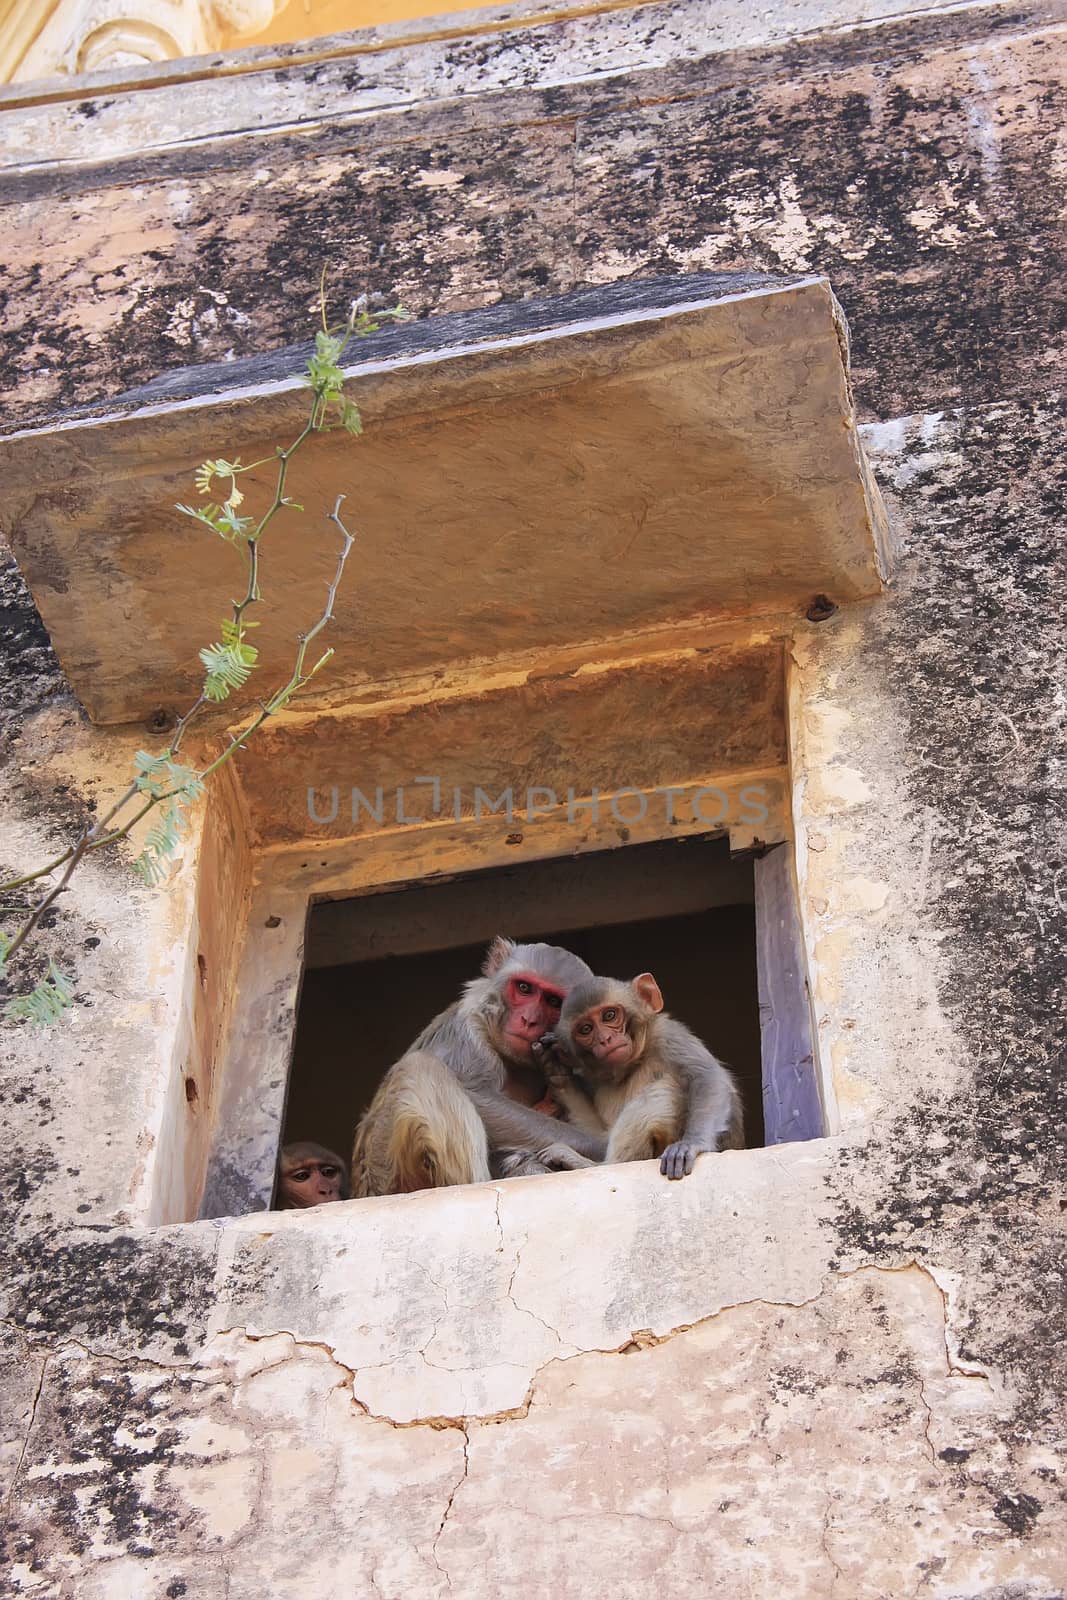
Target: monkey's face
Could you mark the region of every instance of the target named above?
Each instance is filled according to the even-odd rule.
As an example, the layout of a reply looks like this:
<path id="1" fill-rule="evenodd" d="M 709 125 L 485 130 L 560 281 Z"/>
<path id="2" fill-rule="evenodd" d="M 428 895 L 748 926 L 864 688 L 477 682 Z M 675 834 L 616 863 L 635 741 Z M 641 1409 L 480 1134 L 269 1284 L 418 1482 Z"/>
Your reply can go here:
<path id="1" fill-rule="evenodd" d="M 634 1038 L 633 1019 L 621 1001 L 610 999 L 604 1003 L 584 1010 L 570 1025 L 569 1034 L 572 1051 L 596 1076 L 617 1076 L 626 1072 L 638 1054 L 638 1041 Z"/>
<path id="2" fill-rule="evenodd" d="M 347 1196 L 347 1174 L 343 1162 L 325 1150 L 302 1159 L 299 1147 L 295 1155 L 283 1151 L 281 1166 L 280 1197 L 284 1203 L 296 1208 L 307 1208 L 341 1200 Z"/>
<path id="3" fill-rule="evenodd" d="M 532 1045 L 557 1024 L 565 996 L 563 989 L 528 970 L 518 970 L 502 975 L 500 992 L 501 1002 L 494 1021 L 497 1047 L 508 1058 L 524 1065 L 533 1063 Z"/>
<path id="4" fill-rule="evenodd" d="M 487 954 L 481 977 L 467 984 L 459 1004 L 459 1016 L 476 1028 L 495 1052 L 506 1061 L 525 1067 L 536 1065 L 532 1047 L 542 1035 L 556 1027 L 567 992 L 576 984 L 594 978 L 586 963 L 564 948 L 543 943 L 522 944 L 497 936 Z"/>

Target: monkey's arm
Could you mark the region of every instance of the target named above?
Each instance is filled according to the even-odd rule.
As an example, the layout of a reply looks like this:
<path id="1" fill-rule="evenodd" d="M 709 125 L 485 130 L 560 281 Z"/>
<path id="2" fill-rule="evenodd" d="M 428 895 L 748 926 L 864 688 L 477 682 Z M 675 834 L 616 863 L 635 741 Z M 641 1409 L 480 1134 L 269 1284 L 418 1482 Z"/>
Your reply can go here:
<path id="1" fill-rule="evenodd" d="M 552 1088 L 553 1097 L 559 1101 L 566 1113 L 571 1124 L 593 1134 L 607 1135 L 606 1126 L 587 1091 L 573 1079 L 566 1083 L 554 1082 Z"/>
<path id="2" fill-rule="evenodd" d="M 571 1124 L 592 1134 L 607 1136 L 607 1127 L 587 1089 L 575 1079 L 571 1065 L 549 1033 L 533 1046 L 533 1055 L 543 1072 L 549 1087 L 549 1092 L 567 1114 Z"/>
<path id="3" fill-rule="evenodd" d="M 461 1075 L 461 1079 L 485 1124 L 491 1148 L 525 1149 L 539 1152 L 553 1145 L 563 1144 L 594 1161 L 601 1161 L 606 1151 L 606 1135 L 602 1132 L 587 1131 L 574 1124 L 558 1121 L 510 1099 L 500 1091 Z"/>
<path id="4" fill-rule="evenodd" d="M 671 1059 L 684 1071 L 688 1085 L 688 1108 L 684 1130 L 680 1139 L 667 1147 L 660 1159 L 661 1172 L 672 1180 L 691 1174 L 697 1155 L 730 1147 L 743 1148 L 740 1100 L 733 1076 L 687 1028 L 671 1019 L 667 1025 L 671 1032 L 669 1047 Z"/>
<path id="5" fill-rule="evenodd" d="M 473 1101 L 488 1133 L 490 1148 L 538 1152 L 563 1144 L 594 1161 L 601 1161 L 606 1151 L 607 1137 L 552 1118 L 507 1097 L 503 1065 L 495 1053 L 458 1020 L 454 1007 L 436 1019 L 420 1036 L 415 1046 L 431 1050 L 447 1062 Z"/>

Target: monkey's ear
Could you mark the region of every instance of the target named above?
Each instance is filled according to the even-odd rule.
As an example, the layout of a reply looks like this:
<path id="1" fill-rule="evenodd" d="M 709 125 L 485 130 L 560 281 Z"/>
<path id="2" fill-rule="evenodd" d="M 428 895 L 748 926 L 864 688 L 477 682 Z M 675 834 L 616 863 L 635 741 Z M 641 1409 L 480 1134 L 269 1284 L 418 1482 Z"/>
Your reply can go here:
<path id="1" fill-rule="evenodd" d="M 643 1002 L 655 1013 L 661 1012 L 664 1008 L 664 1003 L 661 991 L 655 979 L 651 973 L 645 972 L 634 978 L 632 986 Z"/>
<path id="2" fill-rule="evenodd" d="M 487 952 L 482 969 L 483 975 L 487 977 L 493 976 L 512 956 L 516 947 L 514 941 L 498 935 L 494 939 Z"/>

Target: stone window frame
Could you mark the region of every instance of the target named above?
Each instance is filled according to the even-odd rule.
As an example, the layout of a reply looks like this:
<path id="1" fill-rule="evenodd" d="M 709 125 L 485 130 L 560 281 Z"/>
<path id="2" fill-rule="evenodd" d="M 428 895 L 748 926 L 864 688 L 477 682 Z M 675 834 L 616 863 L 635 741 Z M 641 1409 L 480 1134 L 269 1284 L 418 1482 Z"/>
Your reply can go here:
<path id="1" fill-rule="evenodd" d="M 199 1210 L 201 1218 L 266 1211 L 271 1207 L 297 1023 L 309 921 L 313 906 L 324 901 L 375 895 L 432 883 L 439 874 L 439 843 L 432 828 L 414 828 L 407 837 L 395 833 L 376 862 L 374 844 L 348 841 L 267 852 L 257 865 L 247 909 L 246 934 L 224 1048 L 225 1066 Z M 772 777 L 768 821 L 714 830 L 696 820 L 684 830 L 687 837 L 729 836 L 731 852 L 751 854 L 753 861 L 765 1132 L 764 1145 L 816 1140 L 832 1132 L 836 1118 L 831 1087 L 819 1056 L 788 806 L 791 775 L 779 772 Z M 448 858 L 448 878 L 467 876 L 517 862 L 501 831 L 460 844 Z M 615 827 L 588 835 L 577 853 L 559 825 L 540 841 L 532 834 L 526 860 L 544 861 L 620 847 Z M 678 830 L 664 823 L 645 830 L 633 845 L 677 838 Z M 736 815 L 735 798 L 753 774 L 722 779 Z"/>
<path id="2" fill-rule="evenodd" d="M 560 299 L 431 319 L 399 334 L 397 350 L 376 347 L 353 373 L 388 428 L 415 414 L 492 417 L 502 393 L 533 397 L 584 393 L 590 381 L 652 383 L 652 418 L 695 404 L 700 446 L 687 457 L 699 505 L 714 481 L 698 477 L 717 415 L 728 454 L 746 425 L 750 478 L 725 477 L 716 493 L 755 484 L 754 516 L 781 495 L 783 508 L 757 536 L 740 502 L 714 517 L 715 540 L 693 550 L 715 599 L 704 615 L 630 622 L 620 638 L 566 639 L 547 657 L 532 656 L 533 638 L 513 640 L 492 665 L 459 662 L 430 681 L 424 666 L 407 687 L 388 678 L 376 701 L 365 683 L 339 684 L 323 704 L 276 720 L 281 742 L 259 737 L 213 789 L 191 855 L 188 968 L 166 1099 L 142 1193 L 148 1222 L 188 1220 L 203 1195 L 206 1215 L 245 1213 L 270 1204 L 310 899 L 378 892 L 443 871 L 439 825 L 378 838 L 310 839 L 306 827 L 264 815 L 281 771 L 297 770 L 324 728 L 454 715 L 471 749 L 483 703 L 546 683 L 568 685 L 561 723 L 622 685 L 657 727 L 665 715 L 656 694 L 711 664 L 704 690 L 714 689 L 719 659 L 744 674 L 758 658 L 780 662 L 783 700 L 768 741 L 738 760 L 739 727 L 719 739 L 698 693 L 683 710 L 673 769 L 644 779 L 650 788 L 678 779 L 677 749 L 691 749 L 688 789 L 768 779 L 776 796 L 769 828 L 730 827 L 732 849 L 777 846 L 760 864 L 759 962 L 769 1088 L 768 1140 L 836 1131 L 837 1115 L 812 1028 L 811 933 L 796 905 L 805 874 L 794 807 L 806 781 L 794 763 L 804 740 L 795 707 L 797 635 L 838 609 L 822 602 L 827 586 L 845 606 L 877 597 L 889 562 L 888 529 L 856 433 L 847 373 L 847 329 L 825 278 L 700 274 L 575 292 Z M 121 492 L 130 515 L 118 524 L 108 561 L 121 568 L 128 531 L 157 516 L 166 472 L 116 480 L 112 461 L 161 448 L 180 455 L 206 421 L 200 410 L 225 405 L 246 435 L 277 432 L 300 403 L 294 351 L 226 369 L 174 374 L 69 423 L 58 461 L 51 429 L 32 427 L 12 436 L 5 448 L 9 486 L 37 480 L 42 444 L 49 452 L 56 492 L 85 480 L 85 494 L 31 505 L 13 540 L 65 664 L 98 721 L 119 722 L 182 690 L 169 663 L 183 639 L 134 683 L 88 666 L 113 647 L 106 614 L 93 618 L 96 565 L 78 567 L 78 583 L 56 591 L 49 576 L 57 560 L 81 560 L 81 509 Z M 516 861 L 510 836 L 457 822 L 442 858 L 452 874 Z M 619 829 L 589 829 L 584 839 L 543 831 L 529 853 L 542 858 L 616 846 Z M 792 466 L 762 474 L 778 405 L 787 409 L 795 432 L 781 442 Z M 667 552 L 681 529 L 676 513 L 648 548 Z M 134 578 L 151 587 L 154 572 L 144 550 Z M 702 730 L 690 731 L 688 710 L 705 710 Z M 630 786 L 626 768 L 613 770 L 615 788 Z M 666 826 L 641 838 L 676 837 Z"/>

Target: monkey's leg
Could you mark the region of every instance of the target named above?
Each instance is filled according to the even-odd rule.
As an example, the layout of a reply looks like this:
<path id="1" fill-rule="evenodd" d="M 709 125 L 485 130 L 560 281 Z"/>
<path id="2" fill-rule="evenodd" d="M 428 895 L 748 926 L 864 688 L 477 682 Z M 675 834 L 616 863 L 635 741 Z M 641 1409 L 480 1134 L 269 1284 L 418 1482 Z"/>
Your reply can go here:
<path id="1" fill-rule="evenodd" d="M 685 1107 L 685 1090 L 673 1077 L 665 1076 L 655 1080 L 630 1100 L 622 1109 L 611 1130 L 605 1159 L 607 1163 L 645 1160 L 659 1156 L 665 1147 L 679 1136 L 684 1121 Z"/>
<path id="2" fill-rule="evenodd" d="M 436 1187 L 487 1181 L 490 1176 L 486 1130 L 475 1106 L 450 1069 L 427 1050 L 407 1054 L 389 1070 L 357 1130 L 353 1158 L 353 1192 L 359 1196 L 401 1193 Z"/>
<path id="3" fill-rule="evenodd" d="M 535 1152 L 526 1150 L 492 1151 L 490 1158 L 491 1171 L 494 1178 L 537 1176 L 555 1172 L 578 1170 L 598 1164 L 562 1143 L 554 1143 Z"/>
<path id="4" fill-rule="evenodd" d="M 549 1167 L 530 1151 L 524 1150 L 491 1151 L 490 1158 L 491 1177 L 498 1179 L 529 1176 L 545 1175 L 550 1171 Z"/>

